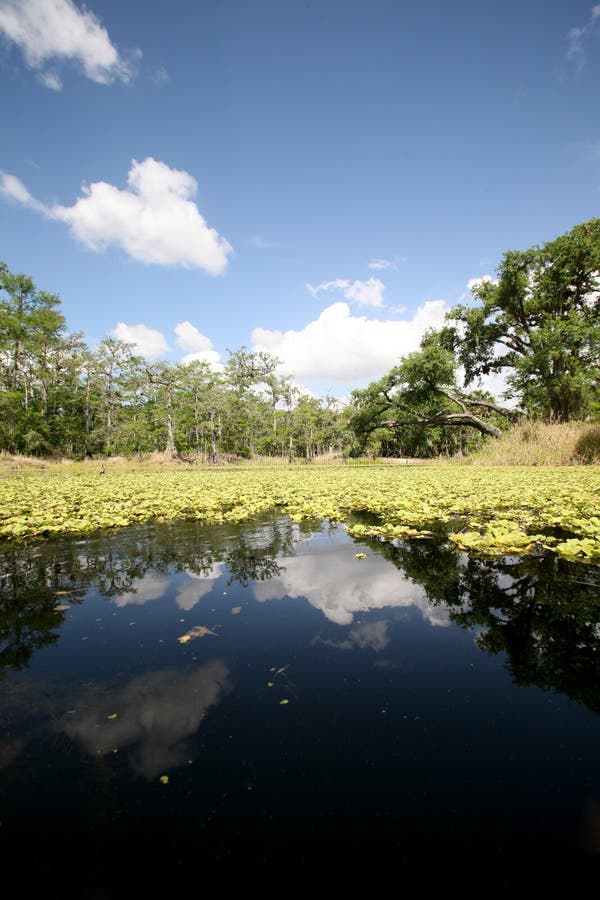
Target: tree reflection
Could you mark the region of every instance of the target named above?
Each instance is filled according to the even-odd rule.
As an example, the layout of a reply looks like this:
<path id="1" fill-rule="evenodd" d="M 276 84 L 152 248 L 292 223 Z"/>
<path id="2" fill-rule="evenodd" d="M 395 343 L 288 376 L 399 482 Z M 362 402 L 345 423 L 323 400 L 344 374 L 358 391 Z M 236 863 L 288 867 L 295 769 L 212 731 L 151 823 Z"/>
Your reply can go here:
<path id="1" fill-rule="evenodd" d="M 143 583 L 157 595 L 156 582 L 180 572 L 212 582 L 224 572 L 230 583 L 266 582 L 259 599 L 267 599 L 278 580 L 288 594 L 294 586 L 296 595 L 309 596 L 300 579 L 315 578 L 314 569 L 334 564 L 336 591 L 356 586 L 357 572 L 342 570 L 343 555 L 312 554 L 305 567 L 292 564 L 297 541 L 318 530 L 315 524 L 299 525 L 273 512 L 251 524 L 210 527 L 191 522 L 130 528 L 82 540 L 64 539 L 8 548 L 0 555 L 0 678 L 8 668 L 26 668 L 35 650 L 57 642 L 64 614 L 57 608 L 67 599 L 70 605 L 81 600 L 92 587 L 107 599 L 143 602 Z M 404 580 L 420 586 L 428 601 L 461 627 L 475 631 L 477 644 L 488 653 L 506 653 L 507 665 L 515 683 L 557 690 L 600 713 L 600 567 L 568 562 L 552 555 L 501 558 L 492 561 L 457 553 L 440 534 L 430 539 L 410 541 L 396 545 L 375 540 L 367 541 L 372 549 L 402 571 Z M 181 588 L 176 602 L 188 610 L 204 592 L 195 585 Z M 286 560 L 289 571 L 284 579 Z"/>
<path id="2" fill-rule="evenodd" d="M 8 547 L 0 555 L 0 680 L 9 668 L 18 669 L 26 668 L 35 650 L 57 642 L 64 615 L 58 608 L 65 599 L 71 604 L 80 601 L 92 586 L 102 596 L 112 599 L 136 594 L 136 588 L 148 574 L 166 577 L 174 572 L 209 577 L 220 563 L 225 563 L 229 571 L 229 583 L 236 581 L 246 587 L 252 580 L 263 581 L 281 573 L 277 557 L 293 555 L 295 542 L 304 534 L 316 530 L 272 514 L 249 526 L 238 525 L 211 527 L 192 522 L 131 528 L 97 535 L 85 540 L 66 538 L 34 544 L 21 544 Z"/>
<path id="3" fill-rule="evenodd" d="M 8 667 L 18 670 L 27 667 L 34 651 L 57 642 L 59 628 L 65 615 L 56 608 L 60 597 L 67 593 L 71 603 L 75 602 L 84 595 L 85 589 L 78 589 L 78 583 L 73 580 L 68 566 L 52 555 L 40 554 L 35 546 L 12 547 L 2 555 L 0 565 L 0 680 Z"/>
<path id="4" fill-rule="evenodd" d="M 506 653 L 508 668 L 516 685 L 533 685 L 563 693 L 600 713 L 600 568 L 566 561 L 552 555 L 511 557 L 489 560 L 456 553 L 442 538 L 403 543 L 397 546 L 375 540 L 368 542 L 372 548 L 391 561 L 411 579 L 425 588 L 429 601 L 449 608 L 451 620 L 466 629 L 475 629 L 477 645 L 491 654 Z"/>

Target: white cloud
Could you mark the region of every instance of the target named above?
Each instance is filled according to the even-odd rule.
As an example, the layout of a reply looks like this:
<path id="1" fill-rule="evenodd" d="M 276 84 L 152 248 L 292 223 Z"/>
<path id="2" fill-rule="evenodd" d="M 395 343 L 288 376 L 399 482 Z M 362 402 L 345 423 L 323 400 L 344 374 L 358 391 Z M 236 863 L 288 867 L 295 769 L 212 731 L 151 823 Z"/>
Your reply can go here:
<path id="1" fill-rule="evenodd" d="M 381 258 L 374 258 L 368 263 L 368 268 L 375 270 L 396 269 L 396 263 L 392 260 L 385 259 Z"/>
<path id="2" fill-rule="evenodd" d="M 120 340 L 134 345 L 137 353 L 149 360 L 155 360 L 160 358 L 168 351 L 169 347 L 164 336 L 160 331 L 149 328 L 145 324 L 128 325 L 122 322 L 118 322 L 111 334 Z"/>
<path id="3" fill-rule="evenodd" d="M 149 157 L 140 163 L 133 159 L 128 176 L 128 190 L 121 190 L 105 182 L 98 182 L 83 188 L 84 194 L 70 207 L 56 206 L 51 209 L 52 217 L 68 223 L 74 237 L 92 250 L 99 252 L 111 244 L 119 245 L 133 258 L 147 263 L 188 268 L 201 268 L 214 275 L 223 272 L 232 249 L 228 242 L 213 229 L 208 227 L 192 198 L 197 192 L 197 181 L 187 172 L 170 168 L 164 163 Z"/>
<path id="4" fill-rule="evenodd" d="M 62 90 L 63 85 L 60 77 L 55 71 L 47 71 L 42 73 L 41 73 L 39 77 L 42 84 L 46 87 L 52 90 L 58 91 Z"/>
<path id="5" fill-rule="evenodd" d="M 39 211 L 44 212 L 45 208 L 31 195 L 26 187 L 16 176 L 0 171 L 0 193 L 18 202 L 23 205 L 30 207 Z"/>
<path id="6" fill-rule="evenodd" d="M 254 597 L 259 602 L 280 599 L 284 597 L 306 598 L 311 605 L 321 611 L 329 621 L 342 625 L 351 625 L 355 614 L 369 610 L 416 606 L 432 625 L 445 626 L 449 624 L 449 612 L 428 602 L 424 588 L 407 580 L 401 571 L 390 563 L 385 563 L 380 556 L 370 556 L 360 562 L 354 559 L 355 545 L 345 542 L 333 547 L 329 546 L 309 554 L 281 559 L 281 575 L 254 586 Z M 362 646 L 367 646 L 377 635 L 366 632 L 363 636 Z M 351 639 L 357 643 L 362 637 L 356 629 Z M 324 565 L 323 553 L 327 553 L 327 565 Z"/>
<path id="7" fill-rule="evenodd" d="M 95 252 L 102 252 L 110 245 L 118 245 L 132 258 L 146 263 L 187 268 L 200 268 L 214 275 L 223 273 L 233 247 L 208 225 L 192 199 L 197 192 L 197 182 L 188 172 L 170 168 L 164 163 L 149 157 L 141 162 L 133 160 L 128 175 L 128 189 L 122 190 L 105 182 L 96 182 L 82 188 L 84 194 L 71 206 L 46 206 L 34 199 L 15 176 L 2 173 L 3 192 L 41 212 L 49 218 L 66 223 L 76 239 Z"/>
<path id="8" fill-rule="evenodd" d="M 484 274 L 486 275 L 471 278 L 468 280 L 467 285 L 468 290 L 470 293 L 481 284 L 486 283 L 497 284 L 496 280 L 490 274 Z"/>
<path id="9" fill-rule="evenodd" d="M 106 30 L 94 14 L 85 8 L 79 9 L 72 0 L 1 0 L 0 5 L 0 33 L 21 49 L 26 63 L 31 69 L 42 70 L 49 61 L 71 61 L 81 66 L 86 77 L 99 84 L 108 84 L 117 79 L 128 82 L 134 74 L 133 61 L 124 59 L 112 42 Z M 42 72 L 41 79 L 44 84 L 54 90 L 60 90 L 62 85 L 56 72 Z M 135 51 L 133 55 L 140 56 L 140 51 Z"/>
<path id="10" fill-rule="evenodd" d="M 281 374 L 289 374 L 306 381 L 330 380 L 341 383 L 380 377 L 408 353 L 419 349 L 421 339 L 426 329 L 441 327 L 447 307 L 443 300 L 432 300 L 423 304 L 411 319 L 377 320 L 351 315 L 349 305 L 340 301 L 324 309 L 317 319 L 309 323 L 301 330 L 278 331 L 258 327 L 252 333 L 253 349 L 270 353 L 282 360 Z"/>
<path id="11" fill-rule="evenodd" d="M 177 342 L 181 349 L 191 352 L 200 352 L 207 351 L 212 349 L 212 343 L 210 339 L 199 331 L 193 324 L 186 320 L 176 325 L 174 330 L 177 336 Z"/>
<path id="12" fill-rule="evenodd" d="M 585 58 L 584 41 L 595 29 L 598 22 L 600 22 L 600 3 L 591 8 L 590 12 L 590 16 L 586 24 L 582 26 L 570 28 L 569 35 L 568 59 L 574 62 L 579 72 L 585 64 Z"/>
<path id="13" fill-rule="evenodd" d="M 355 301 L 360 304 L 376 307 L 384 307 L 383 294 L 385 287 L 384 282 L 374 277 L 372 277 L 366 281 L 355 280 L 353 283 L 346 279 L 337 279 L 314 286 L 310 284 L 305 285 L 315 299 L 319 293 L 334 290 L 341 290 L 345 298 Z"/>
<path id="14" fill-rule="evenodd" d="M 176 325 L 174 329 L 178 346 L 183 350 L 189 352 L 181 358 L 183 363 L 189 363 L 194 361 L 207 362 L 214 368 L 219 370 L 224 367 L 220 362 L 220 354 L 213 349 L 212 341 L 198 330 L 193 324 L 188 321 L 184 321 Z"/>

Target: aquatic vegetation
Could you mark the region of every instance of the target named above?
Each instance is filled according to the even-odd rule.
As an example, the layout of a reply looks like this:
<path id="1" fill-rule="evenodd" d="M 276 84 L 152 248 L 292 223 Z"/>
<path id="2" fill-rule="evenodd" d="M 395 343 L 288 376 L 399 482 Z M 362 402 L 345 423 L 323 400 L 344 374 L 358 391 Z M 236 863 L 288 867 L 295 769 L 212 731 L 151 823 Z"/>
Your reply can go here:
<path id="1" fill-rule="evenodd" d="M 444 529 L 457 549 L 490 555 L 523 554 L 547 548 L 566 558 L 589 560 L 600 558 L 600 467 L 551 468 L 497 467 L 465 468 L 439 467 L 357 468 L 328 466 L 281 469 L 253 469 L 115 473 L 99 476 L 47 476 L 35 474 L 0 481 L 0 538 L 8 539 L 37 537 L 65 533 L 85 534 L 100 530 L 156 521 L 163 522 L 187 519 L 211 523 L 247 521 L 275 507 L 297 521 L 314 518 L 343 522 L 358 514 L 368 514 L 371 524 L 352 522 L 346 528 L 355 537 L 374 535 L 388 541 L 429 537 L 432 528 Z"/>

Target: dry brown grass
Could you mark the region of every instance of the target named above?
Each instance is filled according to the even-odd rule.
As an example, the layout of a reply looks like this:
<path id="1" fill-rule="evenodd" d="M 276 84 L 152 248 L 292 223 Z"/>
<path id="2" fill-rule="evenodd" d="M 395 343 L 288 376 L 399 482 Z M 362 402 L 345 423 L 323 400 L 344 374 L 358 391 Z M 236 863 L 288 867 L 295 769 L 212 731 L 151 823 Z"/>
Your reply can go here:
<path id="1" fill-rule="evenodd" d="M 600 425 L 576 422 L 553 424 L 529 421 L 516 426 L 496 440 L 490 440 L 482 450 L 470 457 L 465 458 L 461 463 L 472 465 L 502 465 L 549 466 L 576 465 L 590 463 L 600 463 Z"/>

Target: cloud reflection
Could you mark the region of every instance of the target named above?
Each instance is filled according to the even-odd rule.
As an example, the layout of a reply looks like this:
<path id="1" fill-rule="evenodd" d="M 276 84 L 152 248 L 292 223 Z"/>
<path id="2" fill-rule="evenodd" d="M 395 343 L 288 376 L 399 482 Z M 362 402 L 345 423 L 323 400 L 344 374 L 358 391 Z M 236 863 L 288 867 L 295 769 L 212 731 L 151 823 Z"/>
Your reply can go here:
<path id="1" fill-rule="evenodd" d="M 223 574 L 223 564 L 218 563 L 213 565 L 208 573 L 199 575 L 188 571 L 187 575 L 190 580 L 177 586 L 176 603 L 180 609 L 188 611 L 194 607 L 201 599 L 212 591 L 214 584 Z"/>
<path id="2" fill-rule="evenodd" d="M 228 667 L 222 660 L 215 660 L 201 667 L 186 671 L 168 669 L 137 676 L 120 689 L 108 695 L 95 690 L 79 698 L 76 712 L 64 717 L 59 727 L 73 740 L 77 740 L 86 752 L 92 755 L 104 755 L 130 748 L 130 765 L 135 773 L 151 781 L 163 772 L 186 762 L 192 755 L 189 740 L 196 732 L 209 709 L 221 702 L 233 687 Z"/>
<path id="3" fill-rule="evenodd" d="M 158 576 L 150 571 L 141 578 L 135 580 L 131 590 L 111 598 L 112 601 L 116 606 L 121 607 L 128 605 L 143 605 L 148 602 L 154 600 L 159 599 L 167 592 L 169 585 L 169 580 L 162 576 Z"/>
<path id="4" fill-rule="evenodd" d="M 390 639 L 388 632 L 390 622 L 386 620 L 381 620 L 373 623 L 366 623 L 350 630 L 344 640 L 336 641 L 322 638 L 319 634 L 312 642 L 334 647 L 341 650 L 364 649 L 371 649 L 377 652 L 384 650 L 389 643 Z"/>
<path id="5" fill-rule="evenodd" d="M 335 547 L 328 546 L 313 553 L 279 560 L 284 567 L 279 576 L 254 586 L 254 597 L 259 602 L 278 599 L 287 596 L 294 598 L 304 597 L 314 607 L 322 611 L 328 620 L 340 625 L 351 625 L 355 613 L 378 609 L 415 606 L 420 609 L 425 619 L 435 626 L 449 626 L 449 616 L 447 611 L 429 603 L 424 588 L 406 579 L 400 570 L 373 554 L 360 561 L 354 558 L 354 545 L 343 544 Z"/>
<path id="6" fill-rule="evenodd" d="M 213 565 L 206 574 L 199 574 L 191 572 L 186 572 L 183 581 L 176 583 L 176 590 L 175 601 L 178 608 L 188 611 L 194 607 L 201 599 L 212 591 L 214 584 L 223 574 L 223 564 L 219 563 Z M 142 577 L 133 582 L 130 590 L 112 598 L 112 602 L 119 607 L 130 605 L 142 605 L 161 598 L 166 594 L 173 583 L 173 579 L 150 571 Z"/>

